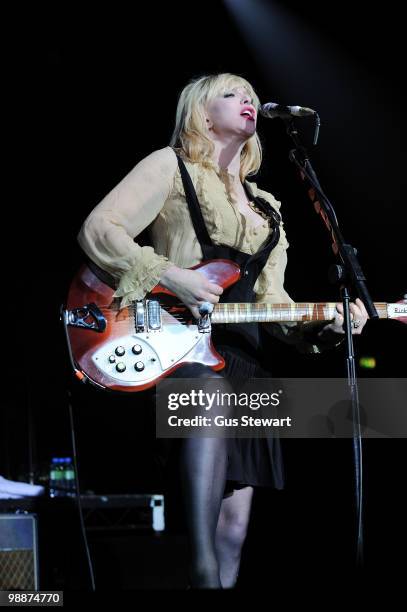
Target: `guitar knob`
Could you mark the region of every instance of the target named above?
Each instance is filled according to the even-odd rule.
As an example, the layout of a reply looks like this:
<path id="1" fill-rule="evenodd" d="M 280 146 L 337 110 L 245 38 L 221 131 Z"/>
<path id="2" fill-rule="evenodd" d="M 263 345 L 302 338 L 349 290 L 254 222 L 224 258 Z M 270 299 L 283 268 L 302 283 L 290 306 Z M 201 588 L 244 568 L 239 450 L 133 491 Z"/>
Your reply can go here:
<path id="1" fill-rule="evenodd" d="M 123 356 L 125 353 L 125 348 L 122 346 L 118 346 L 117 348 L 116 346 L 115 352 L 117 356 Z"/>
<path id="2" fill-rule="evenodd" d="M 142 351 L 142 347 L 138 344 L 137 344 L 132 347 L 132 352 L 137 355 L 139 355 Z"/>
<path id="3" fill-rule="evenodd" d="M 110 363 L 115 363 L 116 359 L 115 355 L 113 354 L 111 354 L 108 359 Z"/>
<path id="4" fill-rule="evenodd" d="M 137 361 L 134 366 L 135 370 L 139 372 L 143 370 L 144 370 L 145 366 L 143 362 L 141 361 Z"/>
<path id="5" fill-rule="evenodd" d="M 124 372 L 126 369 L 126 365 L 122 362 L 118 362 L 116 366 L 116 370 L 119 372 Z"/>

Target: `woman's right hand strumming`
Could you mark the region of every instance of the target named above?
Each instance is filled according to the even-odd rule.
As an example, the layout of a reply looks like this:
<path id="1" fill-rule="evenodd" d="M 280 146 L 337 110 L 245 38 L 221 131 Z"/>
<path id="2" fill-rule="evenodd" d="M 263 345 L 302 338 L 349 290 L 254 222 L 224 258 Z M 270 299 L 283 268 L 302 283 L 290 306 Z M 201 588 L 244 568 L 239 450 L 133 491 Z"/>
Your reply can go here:
<path id="1" fill-rule="evenodd" d="M 175 294 L 188 308 L 196 319 L 200 318 L 199 307 L 203 302 L 209 302 L 214 305 L 219 302 L 219 296 L 224 292 L 221 286 L 211 282 L 202 274 L 198 270 L 184 269 L 174 265 L 163 272 L 160 281 L 161 285 Z"/>

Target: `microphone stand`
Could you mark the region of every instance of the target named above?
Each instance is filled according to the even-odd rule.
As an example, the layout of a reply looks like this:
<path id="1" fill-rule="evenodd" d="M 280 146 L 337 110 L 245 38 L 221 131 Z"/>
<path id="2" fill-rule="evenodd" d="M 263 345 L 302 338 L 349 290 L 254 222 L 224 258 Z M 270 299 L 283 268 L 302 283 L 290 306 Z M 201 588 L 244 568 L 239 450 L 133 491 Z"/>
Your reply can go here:
<path id="1" fill-rule="evenodd" d="M 315 211 L 321 216 L 332 239 L 332 249 L 340 263 L 330 267 L 329 274 L 331 282 L 338 284 L 341 300 L 343 304 L 347 375 L 352 407 L 353 441 L 353 449 L 355 477 L 356 524 L 357 528 L 356 563 L 358 568 L 363 568 L 363 470 L 359 396 L 356 372 L 350 308 L 350 287 L 352 286 L 364 304 L 371 320 L 379 317 L 366 285 L 366 279 L 357 258 L 357 250 L 345 241 L 339 229 L 335 211 L 327 196 L 323 191 L 305 148 L 301 143 L 292 116 L 283 119 L 286 124 L 287 133 L 294 142 L 295 148 L 290 150 L 289 158 L 299 169 L 302 179 L 307 180 L 310 186 L 309 195 L 314 204 Z"/>

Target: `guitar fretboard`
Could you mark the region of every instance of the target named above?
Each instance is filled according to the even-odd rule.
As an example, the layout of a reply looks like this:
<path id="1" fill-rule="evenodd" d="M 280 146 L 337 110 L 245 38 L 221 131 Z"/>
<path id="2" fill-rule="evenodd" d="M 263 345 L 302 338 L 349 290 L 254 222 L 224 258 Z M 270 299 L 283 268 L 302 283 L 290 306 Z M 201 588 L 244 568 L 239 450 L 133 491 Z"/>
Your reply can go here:
<path id="1" fill-rule="evenodd" d="M 335 318 L 336 308 L 336 303 L 237 303 L 219 303 L 215 305 L 211 318 L 212 323 L 231 323 L 254 322 L 286 322 L 309 321 L 327 321 Z M 380 318 L 387 318 L 388 316 L 386 303 L 374 303 Z"/>

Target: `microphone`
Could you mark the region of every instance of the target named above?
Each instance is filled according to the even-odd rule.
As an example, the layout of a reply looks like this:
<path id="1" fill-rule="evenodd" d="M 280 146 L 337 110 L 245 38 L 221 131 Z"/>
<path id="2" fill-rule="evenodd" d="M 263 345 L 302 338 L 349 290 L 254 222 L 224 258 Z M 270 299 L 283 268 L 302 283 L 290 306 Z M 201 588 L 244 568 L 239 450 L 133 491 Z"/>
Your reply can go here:
<path id="1" fill-rule="evenodd" d="M 310 108 L 298 106 L 286 106 L 278 104 L 271 102 L 263 104 L 259 108 L 259 113 L 265 117 L 269 118 L 282 117 L 282 118 L 295 116 L 296 117 L 303 117 L 317 114 L 316 111 Z"/>

